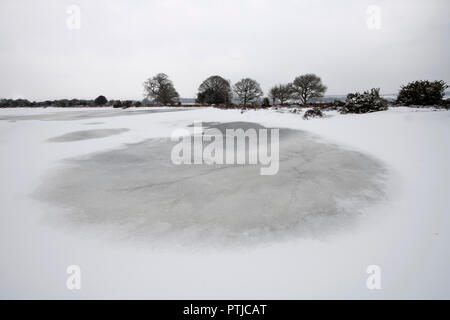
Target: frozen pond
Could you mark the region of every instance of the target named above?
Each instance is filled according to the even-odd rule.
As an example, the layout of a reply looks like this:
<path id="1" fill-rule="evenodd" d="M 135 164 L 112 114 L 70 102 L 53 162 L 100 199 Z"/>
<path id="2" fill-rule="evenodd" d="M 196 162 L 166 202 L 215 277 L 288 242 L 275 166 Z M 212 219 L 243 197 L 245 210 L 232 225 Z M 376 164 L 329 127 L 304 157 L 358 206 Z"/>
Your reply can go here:
<path id="1" fill-rule="evenodd" d="M 58 218 L 67 223 L 86 225 L 112 225 L 122 230 L 124 238 L 149 240 L 155 243 L 169 243 L 173 241 L 186 245 L 222 245 L 255 244 L 301 237 L 323 237 L 342 230 L 358 221 L 361 209 L 383 198 L 385 168 L 381 163 L 359 152 L 345 150 L 335 145 L 320 142 L 303 131 L 280 129 L 280 166 L 278 174 L 271 176 L 260 176 L 260 165 L 174 165 L 170 159 L 171 150 L 175 143 L 167 138 L 151 139 L 119 149 L 101 152 L 78 158 L 66 160 L 63 168 L 50 173 L 36 193 L 39 199 L 60 207 Z M 263 128 L 257 124 L 245 122 L 229 123 L 208 123 L 209 127 L 224 130 L 228 128 Z"/>

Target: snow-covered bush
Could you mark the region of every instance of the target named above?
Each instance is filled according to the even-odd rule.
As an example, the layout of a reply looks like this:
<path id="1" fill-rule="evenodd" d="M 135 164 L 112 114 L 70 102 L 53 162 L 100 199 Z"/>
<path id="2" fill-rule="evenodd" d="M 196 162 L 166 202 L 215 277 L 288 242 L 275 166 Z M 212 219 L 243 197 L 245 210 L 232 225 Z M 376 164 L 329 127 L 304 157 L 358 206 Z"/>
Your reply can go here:
<path id="1" fill-rule="evenodd" d="M 308 119 L 312 117 L 323 117 L 323 114 L 319 108 L 315 108 L 307 110 L 303 116 L 303 118 L 307 120 Z"/>
<path id="2" fill-rule="evenodd" d="M 450 109 L 450 98 L 448 98 L 444 100 L 443 101 L 441 104 L 443 108 Z"/>
<path id="3" fill-rule="evenodd" d="M 388 106 L 388 102 L 380 96 L 378 88 L 374 88 L 369 91 L 365 91 L 363 94 L 358 93 L 354 93 L 348 94 L 345 104 L 341 109 L 341 113 L 355 113 L 359 114 L 364 113 L 374 112 L 387 110 Z"/>
<path id="4" fill-rule="evenodd" d="M 426 105 L 430 106 L 434 105 L 438 105 L 442 103 L 445 92 L 448 86 L 445 82 L 441 80 L 442 81 L 418 81 L 412 82 L 405 86 L 402 86 L 397 98 L 397 104 L 406 105 L 420 105 L 424 106 Z"/>

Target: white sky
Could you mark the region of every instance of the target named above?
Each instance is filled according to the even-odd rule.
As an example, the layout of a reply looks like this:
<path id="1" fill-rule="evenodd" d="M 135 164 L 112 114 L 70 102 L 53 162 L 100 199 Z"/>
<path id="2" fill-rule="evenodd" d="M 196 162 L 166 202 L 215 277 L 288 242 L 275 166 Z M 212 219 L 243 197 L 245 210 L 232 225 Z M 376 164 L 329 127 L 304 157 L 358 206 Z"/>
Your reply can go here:
<path id="1" fill-rule="evenodd" d="M 234 83 L 246 76 L 257 79 L 265 92 L 274 84 L 292 81 L 296 76 L 306 73 L 317 73 L 328 87 L 328 94 L 341 94 L 380 86 L 382 93 L 396 93 L 400 85 L 415 80 L 422 79 L 450 81 L 449 57 L 450 23 L 450 1 L 446 0 L 338 0 L 171 0 L 85 0 L 0 0 L 0 98 L 15 98 L 22 97 L 32 100 L 68 98 L 83 98 L 92 99 L 102 93 L 109 99 L 141 99 L 143 95 L 142 82 L 159 72 L 167 72 L 182 97 L 194 97 L 201 82 L 210 75 L 219 74 Z M 69 15 L 66 11 L 69 5 L 78 5 L 81 10 L 81 29 L 71 30 L 66 26 Z M 368 5 L 378 5 L 381 10 L 381 28 L 377 30 L 367 28 Z"/>

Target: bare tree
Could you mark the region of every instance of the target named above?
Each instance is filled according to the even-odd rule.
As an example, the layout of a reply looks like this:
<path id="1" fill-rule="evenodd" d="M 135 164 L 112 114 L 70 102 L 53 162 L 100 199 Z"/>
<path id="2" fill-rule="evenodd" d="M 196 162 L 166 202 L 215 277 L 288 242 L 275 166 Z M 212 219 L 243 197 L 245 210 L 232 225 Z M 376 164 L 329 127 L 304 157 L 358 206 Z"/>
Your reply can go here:
<path id="1" fill-rule="evenodd" d="M 147 80 L 144 84 L 145 91 L 145 95 L 147 98 L 151 98 L 156 102 L 162 104 L 174 104 L 179 97 L 178 93 L 175 89 L 172 82 L 165 73 L 159 73 L 154 77 Z"/>
<path id="2" fill-rule="evenodd" d="M 300 99 L 303 104 L 306 105 L 308 101 L 312 98 L 318 98 L 323 97 L 323 94 L 327 91 L 327 87 L 323 85 L 320 78 L 314 74 L 306 74 L 295 78 L 295 79 L 292 85 L 293 95 L 296 99 Z"/>
<path id="3" fill-rule="evenodd" d="M 258 82 L 254 80 L 249 78 L 245 78 L 238 82 L 233 86 L 233 90 L 241 102 L 245 105 L 250 102 L 251 103 L 256 101 L 263 95 L 263 91 L 262 91 Z"/>
<path id="4" fill-rule="evenodd" d="M 275 105 L 279 95 L 279 86 L 273 86 L 269 91 L 269 96 L 271 100 L 272 98 L 272 105 Z"/>
<path id="5" fill-rule="evenodd" d="M 231 89 L 230 82 L 219 76 L 215 75 L 208 78 L 199 86 L 197 97 L 197 102 L 201 103 L 214 104 L 218 104 L 229 103 L 231 99 Z"/>
<path id="6" fill-rule="evenodd" d="M 274 104 L 275 106 L 276 100 L 279 100 L 281 105 L 284 105 L 288 100 L 292 98 L 293 91 L 292 86 L 292 84 L 288 83 L 290 84 L 282 84 L 275 86 L 271 88 L 269 94 L 273 102 L 273 106 Z"/>
<path id="7" fill-rule="evenodd" d="M 280 104 L 283 105 L 290 99 L 292 98 L 293 91 L 293 87 L 291 83 L 287 84 L 283 84 L 279 85 L 278 99 L 280 100 Z"/>

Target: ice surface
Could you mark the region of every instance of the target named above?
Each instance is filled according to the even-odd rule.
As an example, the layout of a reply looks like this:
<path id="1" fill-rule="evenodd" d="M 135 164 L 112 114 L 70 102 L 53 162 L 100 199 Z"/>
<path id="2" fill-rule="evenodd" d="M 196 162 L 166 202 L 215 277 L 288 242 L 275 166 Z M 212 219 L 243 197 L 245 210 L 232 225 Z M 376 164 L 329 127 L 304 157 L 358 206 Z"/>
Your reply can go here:
<path id="1" fill-rule="evenodd" d="M 58 112 L 54 112 L 22 115 L 8 115 L 0 116 L 0 120 L 18 121 L 21 120 L 33 120 L 56 121 L 62 121 L 77 120 L 97 118 L 139 115 L 151 114 L 154 113 L 177 112 L 185 110 L 192 110 L 196 108 L 191 107 L 189 108 L 146 108 L 126 110 L 128 109 L 94 108 L 89 109 L 83 108 L 82 112 L 70 108 L 70 112 L 63 109 Z M 41 108 L 35 108 L 39 110 Z"/>
<path id="2" fill-rule="evenodd" d="M 113 135 L 119 134 L 130 130 L 126 128 L 122 128 L 118 129 L 108 129 L 86 130 L 72 132 L 59 136 L 51 138 L 47 141 L 56 142 L 66 142 L 77 141 L 107 137 Z"/>
<path id="3" fill-rule="evenodd" d="M 361 209 L 383 196 L 383 177 L 386 171 L 381 163 L 361 153 L 343 149 L 337 146 L 317 141 L 303 131 L 282 129 L 280 133 L 280 171 L 274 176 L 260 176 L 259 165 L 174 165 L 170 158 L 173 142 L 168 139 L 152 139 L 115 150 L 97 153 L 77 159 L 67 160 L 64 167 L 43 182 L 37 193 L 40 198 L 66 209 L 67 221 L 88 224 L 115 224 L 124 228 L 131 239 L 142 237 L 154 240 L 175 240 L 184 245 L 215 244 L 226 245 L 256 243 L 297 237 L 321 237 L 338 231 L 357 219 Z M 244 122 L 204 124 L 209 128 L 234 129 L 265 128 L 254 123 Z M 64 140 L 83 137 L 85 132 L 59 137 Z"/>

